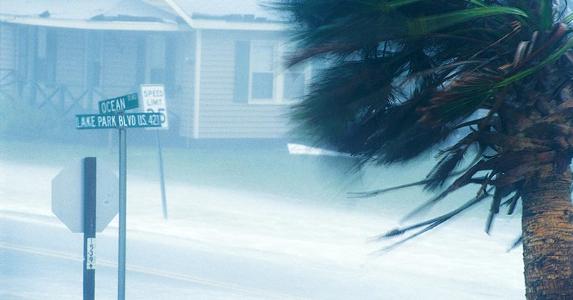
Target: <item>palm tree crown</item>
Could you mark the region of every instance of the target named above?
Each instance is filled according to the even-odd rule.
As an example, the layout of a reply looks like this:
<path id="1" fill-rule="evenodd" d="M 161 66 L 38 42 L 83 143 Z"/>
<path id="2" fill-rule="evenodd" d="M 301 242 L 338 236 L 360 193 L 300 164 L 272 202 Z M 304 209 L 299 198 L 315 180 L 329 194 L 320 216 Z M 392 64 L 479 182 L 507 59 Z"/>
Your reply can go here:
<path id="1" fill-rule="evenodd" d="M 404 229 L 391 231 L 387 236 L 395 236 L 409 230 L 422 228 L 422 232 L 435 227 L 465 209 L 490 197 L 492 204 L 487 230 L 502 205 L 507 205 L 511 214 L 520 198 L 522 185 L 548 164 L 562 163 L 568 167 L 573 149 L 573 85 L 573 62 L 571 28 L 567 25 L 573 17 L 566 15 L 566 3 L 556 4 L 551 1 L 510 0 L 504 1 L 458 0 L 335 0 L 292 0 L 276 3 L 275 7 L 288 10 L 297 25 L 294 38 L 299 48 L 291 57 L 290 64 L 318 58 L 327 60 L 330 66 L 320 74 L 311 91 L 292 113 L 301 130 L 316 138 L 319 143 L 353 155 L 365 162 L 388 164 L 406 161 L 437 147 L 442 147 L 439 161 L 422 183 L 427 190 L 439 191 L 423 208 L 435 203 L 457 189 L 470 184 L 479 184 L 478 195 L 452 213 Z M 366 194 L 374 195 L 384 190 Z"/>

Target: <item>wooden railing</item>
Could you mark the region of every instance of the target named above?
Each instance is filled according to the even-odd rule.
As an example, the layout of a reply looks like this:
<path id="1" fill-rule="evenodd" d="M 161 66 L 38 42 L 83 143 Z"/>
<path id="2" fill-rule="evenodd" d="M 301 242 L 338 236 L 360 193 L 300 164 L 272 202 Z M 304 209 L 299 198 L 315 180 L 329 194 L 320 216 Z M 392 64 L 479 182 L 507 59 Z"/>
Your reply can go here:
<path id="1" fill-rule="evenodd" d="M 71 87 L 68 85 L 60 83 L 53 85 L 48 85 L 34 81 L 24 79 L 17 71 L 10 69 L 0 68 L 0 101 L 8 101 L 15 105 L 21 102 L 49 113 L 54 113 L 61 117 L 69 117 L 79 113 L 93 113 L 97 112 L 97 102 L 118 95 L 110 95 L 104 88 L 98 87 Z M 180 123 L 181 119 L 180 115 L 170 110 L 169 117 L 175 123 Z M 135 85 L 127 90 L 128 91 L 137 91 L 139 87 Z M 173 133 L 176 134 L 176 128 L 173 128 Z"/>
<path id="2" fill-rule="evenodd" d="M 0 69 L 0 97 L 15 104 L 18 101 L 22 101 L 27 104 L 42 109 L 51 108 L 58 113 L 62 115 L 67 115 L 71 112 L 82 111 L 88 110 L 96 107 L 96 102 L 107 97 L 106 93 L 100 88 L 89 88 L 77 89 L 74 93 L 71 88 L 64 84 L 47 85 L 39 82 L 23 79 L 16 71 L 8 69 Z"/>

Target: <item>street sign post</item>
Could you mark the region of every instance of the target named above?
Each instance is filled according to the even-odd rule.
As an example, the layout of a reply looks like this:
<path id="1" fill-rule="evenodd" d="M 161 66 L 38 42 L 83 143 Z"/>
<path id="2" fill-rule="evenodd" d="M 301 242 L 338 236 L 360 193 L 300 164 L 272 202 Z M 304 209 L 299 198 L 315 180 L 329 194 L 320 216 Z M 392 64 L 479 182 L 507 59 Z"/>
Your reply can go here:
<path id="1" fill-rule="evenodd" d="M 74 161 L 60 172 L 52 181 L 52 212 L 73 232 L 83 233 L 83 299 L 93 300 L 95 296 L 96 244 L 96 231 L 100 233 L 117 214 L 117 186 L 113 184 L 117 177 L 105 167 L 97 167 L 95 157 L 87 157 L 79 161 Z"/>
<path id="2" fill-rule="evenodd" d="M 95 250 L 96 228 L 96 189 L 97 181 L 96 170 L 97 166 L 95 157 L 88 157 L 83 159 L 83 206 L 84 210 L 83 214 L 84 218 L 83 230 L 84 234 L 83 267 L 83 295 L 84 299 L 95 300 Z"/>
<path id="3" fill-rule="evenodd" d="M 119 127 L 119 176 L 119 223 L 118 246 L 118 300 L 125 300 L 125 279 L 126 257 L 126 179 L 127 156 L 126 143 L 126 129 L 123 127 Z"/>
<path id="4" fill-rule="evenodd" d="M 146 128 L 153 127 L 158 128 L 162 126 L 162 121 L 165 116 L 161 112 L 147 113 L 125 113 L 126 110 L 133 109 L 139 107 L 139 102 L 137 93 L 132 93 L 127 95 L 100 101 L 98 105 L 99 114 L 86 114 L 76 115 L 76 129 L 117 129 L 119 133 L 119 165 L 119 199 L 118 203 L 119 213 L 118 258 L 118 300 L 125 300 L 125 277 L 126 255 L 126 178 L 127 155 L 126 140 L 127 128 Z"/>
<path id="5" fill-rule="evenodd" d="M 164 117 L 162 120 L 160 128 L 148 128 L 151 129 L 168 129 L 168 118 L 165 95 L 164 85 L 160 84 L 145 84 L 140 86 L 140 93 L 142 97 L 143 107 L 143 111 L 150 113 L 162 113 Z M 158 153 L 158 162 L 159 168 L 161 197 L 163 218 L 167 221 L 168 217 L 164 172 L 163 159 L 161 142 L 159 130 L 155 130 Z"/>

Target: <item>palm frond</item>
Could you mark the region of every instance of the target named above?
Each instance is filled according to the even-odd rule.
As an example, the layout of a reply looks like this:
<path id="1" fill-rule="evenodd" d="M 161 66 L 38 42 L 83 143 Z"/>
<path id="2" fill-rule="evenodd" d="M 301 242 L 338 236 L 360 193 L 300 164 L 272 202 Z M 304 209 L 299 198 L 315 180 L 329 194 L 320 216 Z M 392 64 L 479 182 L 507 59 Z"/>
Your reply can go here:
<path id="1" fill-rule="evenodd" d="M 542 30 L 549 30 L 553 24 L 553 0 L 541 0 L 539 4 L 540 6 L 539 10 L 540 12 L 540 26 Z"/>
<path id="2" fill-rule="evenodd" d="M 556 50 L 543 60 L 534 66 L 522 71 L 507 78 L 506 78 L 495 85 L 495 88 L 500 88 L 508 86 L 517 82 L 540 71 L 544 67 L 549 64 L 554 62 L 562 56 L 568 51 L 573 48 L 573 39 L 570 39 L 566 44 Z"/>
<path id="3" fill-rule="evenodd" d="M 409 25 L 410 34 L 419 35 L 425 35 L 431 33 L 462 23 L 467 22 L 471 20 L 505 14 L 514 15 L 524 17 L 528 17 L 528 15 L 523 11 L 519 9 L 510 7 L 501 7 L 491 6 L 489 7 L 483 7 L 466 9 L 444 14 L 422 17 L 411 21 Z"/>
<path id="4" fill-rule="evenodd" d="M 378 240 L 393 238 L 404 234 L 415 229 L 422 228 L 421 230 L 403 239 L 388 246 L 383 248 L 382 251 L 387 251 L 392 249 L 406 242 L 443 224 L 463 212 L 490 197 L 490 193 L 483 193 L 470 200 L 458 208 L 440 216 L 422 222 L 402 228 L 394 229 L 376 238 Z"/>
<path id="5" fill-rule="evenodd" d="M 573 21 L 573 13 L 570 14 L 563 18 L 563 23 L 567 24 Z"/>

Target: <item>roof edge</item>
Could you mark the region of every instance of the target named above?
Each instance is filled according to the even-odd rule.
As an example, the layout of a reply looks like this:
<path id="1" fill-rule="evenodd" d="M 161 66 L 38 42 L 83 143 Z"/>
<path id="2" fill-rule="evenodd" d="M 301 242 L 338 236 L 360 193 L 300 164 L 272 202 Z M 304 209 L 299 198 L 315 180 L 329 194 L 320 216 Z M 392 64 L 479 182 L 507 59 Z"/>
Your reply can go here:
<path id="1" fill-rule="evenodd" d="M 248 22 L 239 22 L 223 20 L 213 19 L 194 19 L 193 22 L 194 26 L 193 29 L 203 29 L 226 30 L 238 30 L 261 31 L 288 31 L 288 24 L 284 23 L 274 22 L 262 22 L 258 23 Z"/>
<path id="2" fill-rule="evenodd" d="M 188 14 L 179 6 L 175 0 L 163 0 L 178 16 L 182 18 L 191 29 L 203 29 L 236 30 L 267 31 L 283 31 L 287 30 L 287 23 L 278 21 L 268 20 L 264 22 L 249 22 L 245 20 L 232 20 L 222 17 L 215 18 L 203 15 L 192 16 Z M 257 20 L 255 17 L 253 20 Z"/>
<path id="3" fill-rule="evenodd" d="M 181 31 L 186 30 L 177 24 L 170 23 L 148 22 L 109 21 L 70 20 L 66 19 L 45 18 L 4 15 L 0 15 L 0 22 L 27 25 L 64 28 L 92 30 L 117 30 L 140 31 Z"/>

